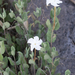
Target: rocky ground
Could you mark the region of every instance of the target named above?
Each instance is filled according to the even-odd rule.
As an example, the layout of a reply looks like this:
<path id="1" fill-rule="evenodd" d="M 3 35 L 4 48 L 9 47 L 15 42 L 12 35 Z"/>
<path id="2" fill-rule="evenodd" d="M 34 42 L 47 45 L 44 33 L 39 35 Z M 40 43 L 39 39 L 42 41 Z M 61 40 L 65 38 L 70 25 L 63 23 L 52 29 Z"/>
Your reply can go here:
<path id="1" fill-rule="evenodd" d="M 58 67 L 57 68 L 57 72 L 61 73 L 61 75 L 64 75 L 66 69 L 69 69 L 71 71 L 71 75 L 75 75 L 75 3 L 74 5 L 75 0 L 70 0 L 72 1 L 68 0 L 63 0 L 63 2 L 60 6 L 61 8 L 61 12 L 59 16 L 58 16 L 60 24 L 60 29 L 54 33 L 58 34 L 57 35 L 57 39 L 53 45 L 54 46 L 55 46 L 59 53 L 60 61 L 60 63 Z M 35 8 L 37 7 L 41 7 L 42 9 L 42 13 L 41 22 L 45 23 L 48 18 L 50 18 L 49 14 L 50 16 L 50 10 L 52 7 L 50 4 L 47 8 L 46 5 L 46 1 L 44 0 L 31 0 L 33 1 L 28 4 L 30 6 L 26 9 L 32 12 L 37 9 Z"/>

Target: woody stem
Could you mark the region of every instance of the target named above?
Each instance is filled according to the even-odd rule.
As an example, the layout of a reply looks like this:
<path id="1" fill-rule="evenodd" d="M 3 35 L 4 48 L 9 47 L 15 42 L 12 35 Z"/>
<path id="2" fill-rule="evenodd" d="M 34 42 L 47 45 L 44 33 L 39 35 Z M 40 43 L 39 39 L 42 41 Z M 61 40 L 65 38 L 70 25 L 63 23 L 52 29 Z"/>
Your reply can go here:
<path id="1" fill-rule="evenodd" d="M 36 59 L 36 48 L 34 51 L 34 62 Z"/>
<path id="2" fill-rule="evenodd" d="M 56 7 L 54 7 L 54 19 L 52 32 L 51 37 L 51 52 L 52 50 L 52 42 L 53 36 L 53 32 L 55 28 L 55 24 L 56 12 Z M 53 56 L 52 58 L 52 65 L 53 63 Z M 53 64 L 52 67 L 53 69 Z"/>

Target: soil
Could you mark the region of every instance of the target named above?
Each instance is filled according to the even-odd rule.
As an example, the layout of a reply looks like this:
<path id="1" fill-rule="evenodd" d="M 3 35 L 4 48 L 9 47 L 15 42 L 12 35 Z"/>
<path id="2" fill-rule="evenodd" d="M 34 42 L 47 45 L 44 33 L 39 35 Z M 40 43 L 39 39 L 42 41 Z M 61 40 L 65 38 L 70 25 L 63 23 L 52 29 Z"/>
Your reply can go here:
<path id="1" fill-rule="evenodd" d="M 61 9 L 60 15 L 58 16 L 60 24 L 60 29 L 57 31 L 54 32 L 57 34 L 57 38 L 54 44 L 52 45 L 55 46 L 58 52 L 59 52 L 60 62 L 59 66 L 57 68 L 57 72 L 60 73 L 62 74 L 60 75 L 64 75 L 65 74 L 65 70 L 69 69 L 71 71 L 71 75 L 75 75 L 75 4 L 73 2 L 74 0 L 69 1 L 71 0 L 63 0 L 63 3 L 60 5 Z M 29 3 L 28 6 L 27 10 L 31 11 L 32 12 L 36 10 L 36 7 L 41 7 L 42 9 L 42 15 L 40 19 L 42 23 L 45 23 L 47 19 L 50 19 L 50 11 L 52 7 L 50 4 L 47 8 L 46 5 L 46 0 L 31 0 L 33 1 Z"/>

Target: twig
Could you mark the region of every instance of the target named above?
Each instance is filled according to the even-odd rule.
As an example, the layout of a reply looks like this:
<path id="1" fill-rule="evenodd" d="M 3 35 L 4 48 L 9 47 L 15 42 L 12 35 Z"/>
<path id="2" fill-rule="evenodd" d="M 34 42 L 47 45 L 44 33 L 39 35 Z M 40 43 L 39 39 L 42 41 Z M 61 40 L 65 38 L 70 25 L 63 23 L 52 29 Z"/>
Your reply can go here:
<path id="1" fill-rule="evenodd" d="M 41 69 L 45 75 L 47 75 L 42 69 Z"/>
<path id="2" fill-rule="evenodd" d="M 7 28 L 7 30 L 11 30 L 16 28 L 16 26 L 12 26 L 12 27 Z M 19 26 L 20 26 L 20 24 L 16 25 Z"/>

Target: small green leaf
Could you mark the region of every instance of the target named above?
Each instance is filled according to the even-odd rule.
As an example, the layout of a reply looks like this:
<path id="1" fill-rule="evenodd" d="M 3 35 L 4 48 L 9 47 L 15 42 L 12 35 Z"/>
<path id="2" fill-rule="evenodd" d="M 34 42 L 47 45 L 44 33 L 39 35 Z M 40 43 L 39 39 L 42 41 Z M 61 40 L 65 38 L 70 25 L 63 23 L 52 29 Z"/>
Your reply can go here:
<path id="1" fill-rule="evenodd" d="M 55 58 L 54 63 L 55 66 L 58 66 L 59 64 L 60 58 Z"/>
<path id="2" fill-rule="evenodd" d="M 49 30 L 51 30 L 51 24 L 49 19 L 47 19 L 46 24 Z"/>
<path id="3" fill-rule="evenodd" d="M 10 27 L 10 23 L 8 22 L 4 22 L 2 27 L 4 31 L 6 29 L 4 28 L 9 28 Z"/>
<path id="4" fill-rule="evenodd" d="M 16 19 L 18 22 L 23 23 L 23 20 L 18 16 Z"/>
<path id="5" fill-rule="evenodd" d="M 60 14 L 61 8 L 59 7 L 57 8 L 56 9 L 56 15 L 58 16 Z"/>
<path id="6" fill-rule="evenodd" d="M 4 55 L 0 54 L 0 61 L 3 61 L 3 56 Z"/>
<path id="7" fill-rule="evenodd" d="M 28 58 L 29 50 L 29 48 L 28 50 L 26 46 L 26 52 L 25 57 Z"/>
<path id="8" fill-rule="evenodd" d="M 28 18 L 27 13 L 28 12 L 24 12 L 22 15 L 22 17 L 23 21 L 27 21 Z"/>
<path id="9" fill-rule="evenodd" d="M 52 39 L 52 43 L 55 42 L 56 38 L 56 34 L 53 34 Z"/>
<path id="10" fill-rule="evenodd" d="M 41 8 L 36 8 L 36 13 L 35 11 L 33 12 L 34 14 L 37 18 L 41 16 Z"/>
<path id="11" fill-rule="evenodd" d="M 11 46 L 11 53 L 14 57 L 15 55 L 15 47 L 13 46 Z"/>
<path id="12" fill-rule="evenodd" d="M 29 68 L 29 65 L 24 63 L 24 65 L 23 63 L 24 68 Z"/>
<path id="13" fill-rule="evenodd" d="M 40 21 L 36 20 L 35 19 L 35 24 L 40 24 Z"/>
<path id="14" fill-rule="evenodd" d="M 14 66 L 15 65 L 13 60 L 9 57 L 8 58 L 9 60 L 11 65 Z"/>
<path id="15" fill-rule="evenodd" d="M 52 49 L 51 56 L 54 57 L 58 56 L 58 50 L 57 52 L 55 47 L 52 47 Z"/>
<path id="16" fill-rule="evenodd" d="M 47 32 L 47 41 L 50 42 L 51 42 L 52 39 L 51 38 L 52 33 L 51 32 L 53 31 L 49 30 Z"/>
<path id="17" fill-rule="evenodd" d="M 55 23 L 55 30 L 58 30 L 60 28 L 60 24 L 58 18 L 56 16 Z"/>
<path id="18" fill-rule="evenodd" d="M 48 63 L 52 63 L 52 61 L 51 57 L 47 54 L 45 54 L 44 57 L 44 59 L 48 61 Z"/>
<path id="19" fill-rule="evenodd" d="M 29 62 L 29 64 L 34 64 L 35 66 L 35 63 L 33 59 L 30 59 Z"/>
<path id="20" fill-rule="evenodd" d="M 6 41 L 6 39 L 2 37 L 0 37 L 0 41 Z"/>
<path id="21" fill-rule="evenodd" d="M 54 9 L 51 9 L 50 13 L 50 17 L 53 18 L 54 16 Z"/>
<path id="22" fill-rule="evenodd" d="M 18 34 L 23 35 L 23 31 L 20 26 L 16 26 L 16 28 L 15 28 Z"/>
<path id="23" fill-rule="evenodd" d="M 6 17 L 6 12 L 4 8 L 3 9 L 3 13 L 2 14 L 4 20 Z"/>
<path id="24" fill-rule="evenodd" d="M 8 58 L 6 57 L 4 57 L 3 60 L 4 65 L 2 67 L 3 69 L 7 67 L 8 63 Z"/>
<path id="25" fill-rule="evenodd" d="M 66 70 L 65 73 L 65 75 L 70 75 L 71 74 L 70 70 Z"/>
<path id="26" fill-rule="evenodd" d="M 5 48 L 4 41 L 0 41 L 0 53 L 3 54 L 4 54 L 5 50 Z"/>
<path id="27" fill-rule="evenodd" d="M 55 8 L 51 9 L 50 13 L 50 17 L 53 18 L 54 18 L 54 9 Z M 56 15 L 57 17 L 60 13 L 61 8 L 59 7 L 57 8 L 56 9 Z"/>
<path id="28" fill-rule="evenodd" d="M 4 71 L 3 75 L 9 75 L 9 73 L 5 71 Z"/>
<path id="29" fill-rule="evenodd" d="M 38 68 L 37 73 L 36 71 L 36 75 L 40 75 L 42 71 L 41 72 L 41 68 Z"/>
<path id="30" fill-rule="evenodd" d="M 12 44 L 11 37 L 9 33 L 8 33 L 4 36 L 6 36 L 7 44 L 10 45 Z"/>
<path id="31" fill-rule="evenodd" d="M 13 11 L 11 9 L 9 15 L 11 18 L 15 17 L 15 15 Z"/>

